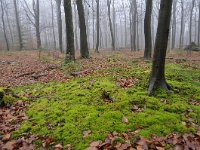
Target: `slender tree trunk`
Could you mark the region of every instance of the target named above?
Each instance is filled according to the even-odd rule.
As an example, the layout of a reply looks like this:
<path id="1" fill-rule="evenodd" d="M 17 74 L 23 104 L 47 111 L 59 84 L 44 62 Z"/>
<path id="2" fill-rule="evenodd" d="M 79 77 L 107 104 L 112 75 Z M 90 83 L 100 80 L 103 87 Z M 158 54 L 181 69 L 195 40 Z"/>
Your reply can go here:
<path id="1" fill-rule="evenodd" d="M 162 88 L 168 91 L 169 90 L 171 90 L 171 88 L 167 83 L 165 77 L 165 60 L 167 48 L 169 32 L 170 28 L 170 24 L 172 5 L 172 0 L 161 0 L 159 16 L 157 33 L 156 38 L 155 48 L 154 53 L 152 70 L 150 79 L 150 83 L 148 93 L 149 95 L 159 88 Z"/>
<path id="2" fill-rule="evenodd" d="M 59 49 L 61 53 L 63 53 L 63 49 L 62 34 L 62 24 L 61 9 L 61 0 L 56 0 L 57 12 L 57 23 L 58 29 L 59 43 Z"/>
<path id="3" fill-rule="evenodd" d="M 198 5 L 199 12 L 198 25 L 198 46 L 200 46 L 200 1 Z"/>
<path id="4" fill-rule="evenodd" d="M 4 15 L 4 11 L 3 0 L 0 0 L 1 4 L 1 8 L 2 14 L 1 15 L 3 26 L 4 37 L 6 42 L 7 50 L 8 52 L 10 50 L 9 46 L 9 42 L 7 37 L 5 24 Z"/>
<path id="5" fill-rule="evenodd" d="M 51 0 L 51 9 L 52 19 L 51 17 L 52 21 L 51 19 L 52 23 L 53 35 L 54 51 L 55 49 L 56 51 L 56 40 L 55 35 L 54 22 L 54 13 L 53 0 Z"/>
<path id="6" fill-rule="evenodd" d="M 68 63 L 70 61 L 75 61 L 75 54 L 74 39 L 73 23 L 72 11 L 71 2 L 71 0 L 64 0 L 64 4 L 65 16 L 66 24 L 67 44 L 67 49 L 66 54 L 65 63 Z"/>
<path id="7" fill-rule="evenodd" d="M 97 6 L 97 35 L 96 48 L 95 52 L 99 53 L 99 42 L 100 38 L 99 40 L 100 32 L 100 16 L 99 16 L 100 14 L 100 10 L 99 6 L 100 8 L 100 4 L 99 0 L 96 0 Z"/>
<path id="8" fill-rule="evenodd" d="M 20 24 L 19 15 L 17 4 L 17 0 L 13 0 L 15 12 L 16 22 L 18 35 L 19 45 L 19 49 L 22 50 L 23 48 L 23 42 L 22 37 Z"/>
<path id="9" fill-rule="evenodd" d="M 144 27 L 145 41 L 145 48 L 144 57 L 145 59 L 149 59 L 151 58 L 152 44 L 151 28 L 151 23 L 152 9 L 153 1 L 151 0 L 146 0 L 146 10 L 144 23 Z"/>
<path id="10" fill-rule="evenodd" d="M 86 29 L 85 18 L 84 12 L 83 1 L 81 0 L 76 0 L 78 12 L 79 18 L 80 35 L 80 45 L 81 57 L 84 58 L 89 58 L 89 52 L 88 48 L 87 35 Z"/>
<path id="11" fill-rule="evenodd" d="M 180 35 L 179 44 L 179 48 L 182 48 L 183 46 L 184 30 L 184 17 L 185 13 L 184 8 L 184 0 L 181 0 L 181 22 Z"/>
<path id="12" fill-rule="evenodd" d="M 190 19 L 189 32 L 189 44 L 193 43 L 192 42 L 192 27 L 193 15 L 193 11 L 195 3 L 195 0 L 192 0 L 192 4 L 190 14 Z"/>
<path id="13" fill-rule="evenodd" d="M 36 6 L 34 3 L 33 6 L 35 17 L 35 25 L 36 31 L 37 45 L 37 49 L 41 49 L 41 44 L 40 29 L 40 7 L 39 0 L 36 0 Z"/>
<path id="14" fill-rule="evenodd" d="M 111 0 L 107 0 L 108 13 L 109 23 L 111 36 L 112 42 L 112 50 L 115 51 L 115 42 L 114 33 L 112 25 L 111 16 L 111 10 L 110 6 L 111 4 Z"/>
<path id="15" fill-rule="evenodd" d="M 176 39 L 176 31 L 177 33 L 176 28 L 176 14 L 177 4 L 177 0 L 174 0 L 173 3 L 173 17 L 172 30 L 172 49 L 176 48 L 175 47 Z"/>

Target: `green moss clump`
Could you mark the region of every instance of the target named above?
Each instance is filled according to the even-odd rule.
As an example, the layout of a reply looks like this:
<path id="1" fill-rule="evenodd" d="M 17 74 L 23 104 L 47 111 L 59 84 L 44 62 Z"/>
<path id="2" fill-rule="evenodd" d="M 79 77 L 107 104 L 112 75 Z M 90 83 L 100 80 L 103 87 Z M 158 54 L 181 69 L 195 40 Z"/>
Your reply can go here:
<path id="1" fill-rule="evenodd" d="M 66 145 L 71 143 L 75 149 L 79 150 L 84 149 L 88 146 L 91 140 L 104 140 L 107 134 L 115 131 L 119 133 L 125 132 L 129 129 L 135 130 L 139 127 L 143 130 L 138 134 L 149 138 L 153 134 L 160 136 L 164 136 L 174 132 L 184 133 L 191 132 L 195 132 L 193 127 L 188 128 L 181 123 L 187 118 L 182 115 L 190 109 L 193 111 L 188 114 L 198 124 L 200 124 L 200 107 L 191 105 L 187 102 L 191 97 L 199 101 L 200 86 L 196 81 L 199 77 L 200 71 L 193 70 L 193 75 L 189 77 L 190 71 L 189 71 L 180 65 L 172 64 L 167 65 L 167 73 L 166 77 L 168 82 L 175 90 L 169 94 L 163 91 L 158 91 L 157 96 L 153 97 L 147 96 L 148 76 L 149 78 L 150 63 L 139 65 L 136 63 L 130 63 L 129 68 L 122 67 L 118 66 L 110 68 L 102 69 L 97 70 L 94 75 L 88 75 L 87 77 L 73 78 L 70 82 L 64 83 L 53 82 L 45 84 L 36 84 L 28 86 L 15 88 L 15 90 L 19 95 L 30 94 L 34 99 L 27 112 L 28 115 L 31 119 L 23 123 L 20 128 L 14 135 L 20 137 L 21 133 L 28 132 L 42 136 L 46 136 L 50 135 L 54 138 L 56 142 L 62 142 Z M 127 89 L 122 88 L 117 85 L 116 78 L 133 77 L 139 80 L 134 86 Z M 102 96 L 102 91 L 106 91 L 114 99 L 114 103 L 106 103 Z M 142 109 L 142 112 L 133 111 L 133 106 L 135 105 Z M 83 138 L 84 132 L 90 130 L 93 132 L 87 137 Z M 121 120 L 124 115 L 129 121 L 128 125 Z"/>

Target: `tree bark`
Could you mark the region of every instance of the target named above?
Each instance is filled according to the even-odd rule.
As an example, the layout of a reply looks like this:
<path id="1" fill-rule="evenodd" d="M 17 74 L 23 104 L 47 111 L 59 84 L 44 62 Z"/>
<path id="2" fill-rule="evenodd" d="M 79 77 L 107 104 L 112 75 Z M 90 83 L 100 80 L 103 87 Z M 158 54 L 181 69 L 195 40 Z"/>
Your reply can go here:
<path id="1" fill-rule="evenodd" d="M 190 13 L 190 19 L 189 32 L 189 44 L 193 43 L 192 42 L 192 25 L 193 17 L 193 13 L 195 2 L 195 0 L 192 0 L 192 3 Z"/>
<path id="2" fill-rule="evenodd" d="M 59 43 L 59 49 L 61 53 L 63 53 L 63 49 L 62 34 L 62 25 L 61 10 L 61 0 L 56 0 L 57 12 L 57 23 L 58 29 Z"/>
<path id="3" fill-rule="evenodd" d="M 200 46 L 200 1 L 198 5 L 199 12 L 198 25 L 198 46 Z"/>
<path id="4" fill-rule="evenodd" d="M 52 19 L 51 17 L 52 24 L 53 36 L 54 50 L 56 50 L 56 40 L 55 35 L 54 22 L 54 13 L 53 0 L 51 0 L 51 11 Z"/>
<path id="5" fill-rule="evenodd" d="M 74 39 L 73 23 L 72 11 L 71 2 L 71 0 L 64 0 L 64 4 L 65 16 L 66 26 L 67 42 L 67 49 L 66 54 L 65 63 L 68 63 L 70 61 L 75 61 L 75 54 Z"/>
<path id="6" fill-rule="evenodd" d="M 153 0 L 146 0 L 146 10 L 144 23 L 144 27 L 145 41 L 145 48 L 144 57 L 145 59 L 149 59 L 151 58 L 152 44 L 151 28 L 151 22 L 152 10 Z"/>
<path id="7" fill-rule="evenodd" d="M 99 0 L 96 0 L 97 6 L 97 36 L 96 47 L 95 52 L 99 53 L 99 42 L 100 38 L 99 40 L 100 34 L 100 15 L 99 17 L 100 13 L 100 7 L 99 9 L 100 5 L 99 7 L 100 3 Z"/>
<path id="8" fill-rule="evenodd" d="M 18 35 L 19 45 L 19 49 L 22 50 L 23 48 L 23 42 L 22 37 L 20 24 L 19 15 L 17 4 L 17 0 L 13 0 L 15 12 L 16 22 Z"/>
<path id="9" fill-rule="evenodd" d="M 4 11 L 3 0 L 0 0 L 1 4 L 1 8 L 2 14 L 1 15 L 3 26 L 4 37 L 6 42 L 7 50 L 8 52 L 10 50 L 9 43 L 6 32 L 5 22 L 4 17 Z"/>
<path id="10" fill-rule="evenodd" d="M 80 35 L 80 45 L 81 57 L 84 58 L 89 58 L 89 52 L 88 48 L 87 35 L 86 29 L 85 18 L 84 12 L 83 1 L 81 0 L 76 0 L 78 12 L 79 18 Z"/>
<path id="11" fill-rule="evenodd" d="M 33 8 L 35 16 L 35 25 L 36 31 L 37 45 L 37 49 L 41 49 L 41 44 L 40 29 L 40 5 L 39 0 L 36 0 L 36 5 L 34 1 L 34 0 L 33 1 Z"/>
<path id="12" fill-rule="evenodd" d="M 182 48 L 183 46 L 184 32 L 184 17 L 185 13 L 184 8 L 184 0 L 181 0 L 181 22 L 180 35 L 179 44 L 179 48 Z"/>
<path id="13" fill-rule="evenodd" d="M 175 47 L 176 39 L 176 31 L 177 33 L 176 28 L 176 22 L 177 24 L 176 19 L 176 11 L 177 7 L 176 9 L 177 5 L 177 0 L 174 0 L 173 3 L 173 17 L 172 30 L 172 49 L 176 48 Z"/>
<path id="14" fill-rule="evenodd" d="M 110 6 L 111 4 L 111 0 L 107 0 L 108 13 L 109 23 L 111 36 L 112 42 L 112 50 L 115 51 L 115 42 L 114 33 L 112 25 L 111 14 L 111 10 Z"/>
<path id="15" fill-rule="evenodd" d="M 167 83 L 165 77 L 165 60 L 167 48 L 169 33 L 170 24 L 172 5 L 172 0 L 161 0 L 159 15 L 158 25 L 156 38 L 154 54 L 153 60 L 153 64 L 151 74 L 149 87 L 148 92 L 149 95 L 159 88 L 161 88 L 167 91 L 171 90 L 171 88 Z"/>

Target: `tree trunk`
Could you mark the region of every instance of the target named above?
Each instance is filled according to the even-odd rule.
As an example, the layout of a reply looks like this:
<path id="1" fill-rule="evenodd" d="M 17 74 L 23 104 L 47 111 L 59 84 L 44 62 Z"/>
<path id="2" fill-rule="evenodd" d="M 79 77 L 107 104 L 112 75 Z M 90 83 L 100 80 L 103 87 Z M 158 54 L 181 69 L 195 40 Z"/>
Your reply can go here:
<path id="1" fill-rule="evenodd" d="M 181 22 L 180 35 L 179 44 L 179 48 L 182 48 L 183 46 L 184 32 L 184 14 L 185 16 L 184 9 L 184 2 L 185 1 L 181 0 Z"/>
<path id="2" fill-rule="evenodd" d="M 4 1 L 0 0 L 1 4 L 1 8 L 2 14 L 1 15 L 3 26 L 4 37 L 6 42 L 7 50 L 8 52 L 10 50 L 9 46 L 9 42 L 7 37 L 5 24 L 4 15 L 4 9 L 3 2 Z"/>
<path id="3" fill-rule="evenodd" d="M 17 4 L 17 0 L 13 0 L 15 12 L 16 22 L 18 35 L 19 45 L 19 49 L 22 50 L 23 48 L 23 44 L 21 32 L 20 22 L 19 18 L 19 14 Z"/>
<path id="4" fill-rule="evenodd" d="M 198 46 L 200 46 L 200 1 L 198 5 L 199 12 L 198 25 Z"/>
<path id="5" fill-rule="evenodd" d="M 176 28 L 176 11 L 177 7 L 176 9 L 177 5 L 177 0 L 174 0 L 173 3 L 173 17 L 172 30 L 172 49 L 176 48 L 175 47 L 176 39 L 176 31 L 177 33 Z"/>
<path id="6" fill-rule="evenodd" d="M 88 48 L 87 35 L 86 29 L 85 18 L 84 12 L 83 1 L 81 0 L 76 0 L 78 12 L 79 18 L 80 35 L 80 45 L 81 57 L 84 58 L 89 58 L 89 52 Z"/>
<path id="7" fill-rule="evenodd" d="M 195 3 L 195 0 L 192 0 L 192 4 L 190 12 L 190 19 L 189 32 L 189 44 L 193 43 L 192 42 L 192 27 L 193 15 L 193 11 Z"/>
<path id="8" fill-rule="evenodd" d="M 67 38 L 67 49 L 66 54 L 65 63 L 68 63 L 70 61 L 75 61 L 75 54 L 74 39 L 73 23 L 72 11 L 71 2 L 71 0 L 64 0 L 64 6 L 65 14 L 66 30 L 67 34 L 66 32 Z"/>
<path id="9" fill-rule="evenodd" d="M 144 23 L 144 27 L 145 41 L 145 48 L 144 57 L 145 59 L 149 59 L 151 58 L 152 44 L 151 28 L 151 22 L 152 10 L 152 6 L 153 2 L 152 4 L 153 1 L 151 0 L 146 0 L 146 10 Z"/>
<path id="10" fill-rule="evenodd" d="M 54 11 L 53 4 L 53 0 L 51 0 L 51 9 L 52 19 L 51 17 L 52 21 L 51 19 L 52 23 L 53 36 L 54 50 L 56 50 L 56 40 L 55 35 L 54 22 Z"/>
<path id="11" fill-rule="evenodd" d="M 100 38 L 99 40 L 100 34 L 100 15 L 99 17 L 100 13 L 100 7 L 99 9 L 100 5 L 99 7 L 100 3 L 99 0 L 96 0 L 97 6 L 97 35 L 96 48 L 95 52 L 99 53 L 99 42 Z"/>
<path id="12" fill-rule="evenodd" d="M 63 48 L 62 35 L 62 25 L 61 10 L 61 0 L 56 0 L 57 10 L 57 23 L 58 29 L 59 43 L 59 49 L 61 53 L 63 52 Z"/>
<path id="13" fill-rule="evenodd" d="M 169 90 L 171 90 L 171 88 L 167 83 L 165 77 L 165 60 L 167 48 L 169 32 L 171 15 L 172 5 L 172 0 L 161 0 L 159 15 L 158 26 L 156 38 L 155 47 L 154 53 L 152 70 L 150 79 L 150 83 L 149 87 L 148 92 L 149 95 L 159 88 L 161 88 L 168 91 Z"/>
<path id="14" fill-rule="evenodd" d="M 41 49 L 41 44 L 40 29 L 40 7 L 39 0 L 36 0 L 36 6 L 34 1 L 33 7 L 35 16 L 35 25 L 36 31 L 37 45 L 37 49 Z"/>
<path id="15" fill-rule="evenodd" d="M 112 25 L 111 14 L 111 10 L 110 6 L 111 4 L 111 0 L 107 0 L 108 13 L 109 23 L 111 36 L 112 42 L 112 50 L 115 51 L 115 41 L 113 29 Z"/>

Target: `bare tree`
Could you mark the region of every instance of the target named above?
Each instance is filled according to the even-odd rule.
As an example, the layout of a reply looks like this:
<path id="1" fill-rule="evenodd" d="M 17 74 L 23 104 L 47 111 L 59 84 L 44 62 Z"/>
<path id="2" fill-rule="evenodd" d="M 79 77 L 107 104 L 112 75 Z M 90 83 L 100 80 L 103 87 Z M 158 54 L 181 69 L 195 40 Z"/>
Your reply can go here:
<path id="1" fill-rule="evenodd" d="M 29 6 L 26 0 L 24 0 L 24 2 L 26 6 L 27 7 L 23 9 L 25 9 L 28 20 L 30 21 L 35 28 L 36 32 L 37 44 L 37 49 L 41 49 L 41 44 L 40 29 L 40 5 L 39 0 L 33 0 L 32 3 L 33 13 L 31 10 L 29 7 Z M 32 19 L 33 17 L 34 21 Z"/>
<path id="2" fill-rule="evenodd" d="M 144 24 L 145 41 L 145 48 L 144 57 L 145 59 L 149 59 L 151 58 L 152 44 L 151 28 L 151 22 L 152 8 L 153 0 L 146 0 L 146 10 Z"/>
<path id="3" fill-rule="evenodd" d="M 107 0 L 108 14 L 109 22 L 110 30 L 112 41 L 112 50 L 115 50 L 116 46 L 115 48 L 115 42 L 114 33 L 112 25 L 111 14 L 111 0 Z"/>
<path id="4" fill-rule="evenodd" d="M 5 41 L 6 41 L 7 51 L 9 51 L 10 50 L 8 38 L 6 32 L 6 27 L 4 18 L 4 14 L 5 12 L 4 7 L 5 7 L 3 3 L 3 0 L 0 0 L 1 4 L 1 12 L 2 10 L 1 17 L 3 25 L 3 29 Z"/>
<path id="5" fill-rule="evenodd" d="M 17 5 L 17 0 L 13 0 L 15 12 L 15 16 L 17 28 L 18 35 L 19 45 L 19 49 L 22 50 L 24 46 L 23 47 L 23 43 L 21 31 L 20 21 L 19 17 L 19 13 Z"/>
<path id="6" fill-rule="evenodd" d="M 95 50 L 98 54 L 99 52 L 99 42 L 100 38 L 99 40 L 100 34 L 100 15 L 99 17 L 100 13 L 100 7 L 99 9 L 100 5 L 99 7 L 100 3 L 99 0 L 96 0 L 97 6 L 97 35 L 96 48 Z"/>
<path id="7" fill-rule="evenodd" d="M 184 17 L 185 13 L 184 8 L 184 0 L 181 0 L 181 22 L 180 35 L 179 44 L 179 48 L 182 48 L 183 47 L 184 33 L 184 26 L 185 28 L 184 23 Z"/>
<path id="8" fill-rule="evenodd" d="M 62 24 L 61 9 L 61 0 L 56 0 L 57 14 L 57 23 L 58 29 L 59 43 L 59 48 L 62 54 L 63 51 L 63 47 L 62 36 Z"/>
<path id="9" fill-rule="evenodd" d="M 152 70 L 151 74 L 149 87 L 148 94 L 152 94 L 153 92 L 159 88 L 163 88 L 165 90 L 171 90 L 171 88 L 167 83 L 165 77 L 165 60 L 167 47 L 168 41 L 169 32 L 171 15 L 172 5 L 172 0 L 161 0 L 159 16 L 157 33 L 156 37 L 155 48 L 154 53 Z"/>
<path id="10" fill-rule="evenodd" d="M 87 35 L 85 20 L 85 16 L 84 12 L 83 1 L 81 0 L 76 0 L 78 12 L 79 18 L 80 35 L 80 47 L 81 57 L 84 58 L 89 58 L 89 52 L 88 48 Z"/>
<path id="11" fill-rule="evenodd" d="M 176 48 L 175 47 L 176 39 L 176 31 L 177 33 L 176 28 L 176 23 L 177 25 L 176 18 L 176 14 L 177 4 L 177 0 L 174 0 L 173 3 L 173 17 L 172 30 L 172 49 Z"/>
<path id="12" fill-rule="evenodd" d="M 50 4 L 51 2 L 51 13 L 52 17 L 51 18 L 52 24 L 53 36 L 54 50 L 56 50 L 56 40 L 55 35 L 54 22 L 54 13 L 53 0 L 51 0 Z"/>
<path id="13" fill-rule="evenodd" d="M 195 2 L 195 0 L 192 0 L 192 2 L 190 12 L 190 19 L 189 32 L 189 40 L 190 44 L 189 42 L 190 45 L 192 41 L 192 25 L 193 17 L 193 13 Z"/>

